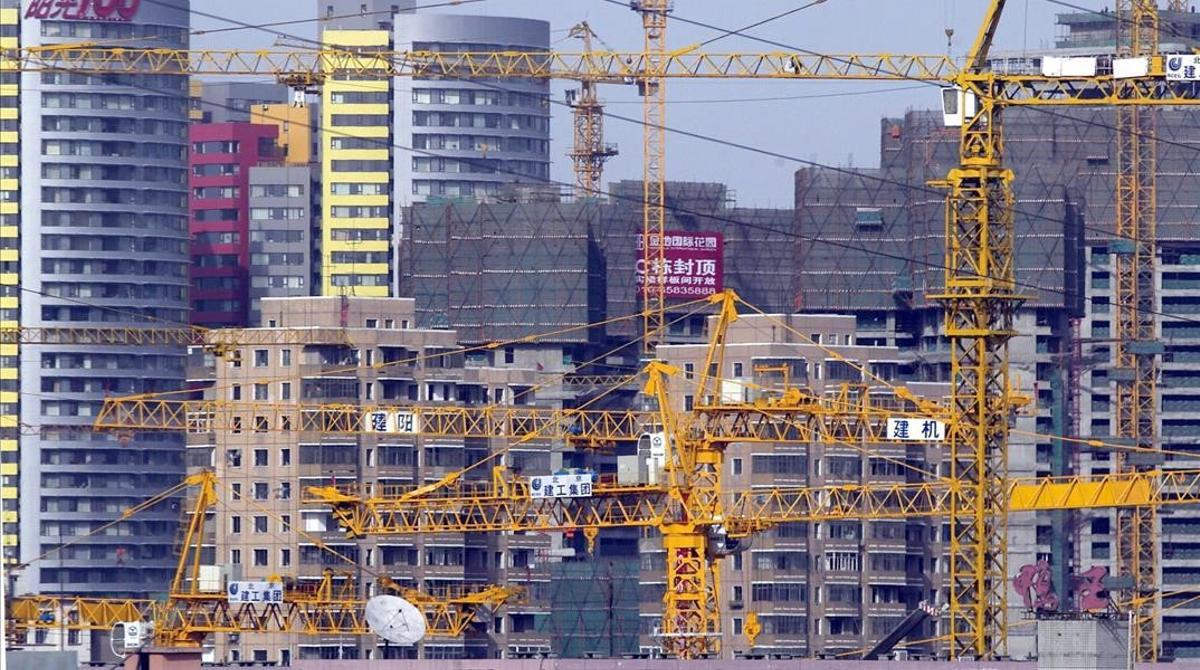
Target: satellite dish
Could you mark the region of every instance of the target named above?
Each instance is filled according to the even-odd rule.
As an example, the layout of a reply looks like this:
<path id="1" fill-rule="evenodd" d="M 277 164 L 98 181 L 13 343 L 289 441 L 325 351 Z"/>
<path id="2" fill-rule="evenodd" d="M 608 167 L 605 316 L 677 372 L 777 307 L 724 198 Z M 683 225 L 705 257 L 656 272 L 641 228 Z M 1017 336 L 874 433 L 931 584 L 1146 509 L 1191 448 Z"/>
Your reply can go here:
<path id="1" fill-rule="evenodd" d="M 422 612 L 415 606 L 402 598 L 391 595 L 378 595 L 370 599 L 366 604 L 365 615 L 369 629 L 375 634 L 386 641 L 403 646 L 410 646 L 421 640 L 426 635 L 426 620 Z"/>

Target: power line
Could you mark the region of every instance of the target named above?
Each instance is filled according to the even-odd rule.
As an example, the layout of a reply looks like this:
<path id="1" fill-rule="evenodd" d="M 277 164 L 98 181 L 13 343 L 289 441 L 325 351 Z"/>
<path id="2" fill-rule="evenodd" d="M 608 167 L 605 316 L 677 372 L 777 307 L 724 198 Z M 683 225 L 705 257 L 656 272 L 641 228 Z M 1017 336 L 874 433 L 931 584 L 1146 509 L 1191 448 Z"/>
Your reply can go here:
<path id="1" fill-rule="evenodd" d="M 742 227 L 775 233 L 791 238 L 881 257 L 942 271 L 950 269 L 946 265 L 877 249 L 855 245 L 725 217 L 713 213 L 690 211 L 676 205 L 667 205 L 666 209 L 675 213 L 705 218 Z M 699 133 L 664 127 L 666 131 L 732 148 L 753 152 L 843 174 L 892 185 L 902 189 L 945 197 L 943 192 L 849 169 L 836 167 Z M 372 143 L 424 156 L 443 157 L 438 152 L 420 149 L 395 142 L 366 138 Z M 511 175 L 521 180 L 529 180 L 528 175 L 505 169 L 497 165 L 481 163 L 475 158 L 459 158 L 458 160 L 490 169 L 495 173 Z M 1042 286 L 1014 280 L 1014 286 L 1070 297 L 1076 294 L 1066 290 Z M 1200 319 L 1156 310 L 1138 308 L 1143 312 L 1183 322 L 1200 324 Z M 456 79 L 509 93 L 524 95 L 534 95 L 463 77 Z M 621 194 L 607 194 L 611 198 L 645 206 L 646 200 Z M 160 90 L 140 84 L 126 83 L 125 85 L 163 95 L 178 95 L 177 92 Z M 1061 220 L 1039 214 L 1023 212 L 1013 207 L 1012 213 L 1057 223 Z M 309 124 L 308 128 L 344 136 L 352 135 L 336 129 Z M 644 125 L 644 121 L 605 112 L 606 116 L 626 122 Z M 674 17 L 673 19 L 724 32 L 731 32 L 705 23 Z M 201 101 L 205 105 L 237 111 L 244 111 L 234 107 L 211 101 Z M 533 181 L 570 188 L 574 185 L 550 179 Z M 1083 225 L 1084 228 L 1111 236 L 1113 232 Z M 751 37 L 781 47 L 800 51 L 788 45 Z M 206 14 L 233 23 L 254 27 L 239 21 Z M 624 5 L 616 0 L 603 0 L 615 4 Z M 1090 301 L 1097 301 L 1101 297 L 1090 297 Z M 551 100 L 551 104 L 568 105 Z M 160 0 L 145 0 L 162 4 Z M 804 49 L 805 53 L 819 54 Z"/>

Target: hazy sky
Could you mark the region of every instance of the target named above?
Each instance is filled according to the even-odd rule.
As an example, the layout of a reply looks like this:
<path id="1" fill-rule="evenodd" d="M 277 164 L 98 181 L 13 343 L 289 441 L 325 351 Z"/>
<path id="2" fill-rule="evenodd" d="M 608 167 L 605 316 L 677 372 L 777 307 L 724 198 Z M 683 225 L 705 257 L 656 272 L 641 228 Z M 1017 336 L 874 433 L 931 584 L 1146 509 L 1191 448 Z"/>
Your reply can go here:
<path id="1" fill-rule="evenodd" d="M 836 165 L 875 166 L 878 162 L 879 118 L 914 108 L 932 108 L 936 103 L 936 88 L 914 84 L 734 81 L 669 82 L 667 126 L 769 150 L 791 157 Z M 939 54 L 947 52 L 947 28 L 954 31 L 949 53 L 960 57 L 969 46 L 988 0 L 827 0 L 823 3 L 747 32 L 755 36 L 822 53 L 877 52 Z M 669 179 L 719 181 L 731 185 L 742 205 L 788 207 L 792 205 L 792 173 L 800 164 L 783 158 L 768 157 L 691 138 L 669 135 L 667 168 Z M 581 47 L 565 33 L 570 26 L 586 18 L 606 44 L 617 50 L 641 49 L 641 23 L 636 13 L 605 0 L 486 0 L 476 3 L 430 11 L 517 16 L 550 21 L 552 48 L 572 52 Z M 1055 14 L 1068 9 L 1047 0 L 1010 0 L 996 48 L 1006 51 L 1041 50 L 1053 43 Z M 735 3 L 724 0 L 676 0 L 674 15 L 732 30 L 805 4 L 809 0 L 763 0 Z M 191 0 L 194 9 L 250 23 L 312 18 L 317 10 L 315 0 Z M 641 178 L 641 126 L 608 118 L 606 137 L 619 145 L 621 155 L 609 162 L 604 179 Z M 553 106 L 552 178 L 572 182 L 567 152 L 572 139 L 567 108 Z M 194 38 L 194 47 L 272 47 L 276 37 L 258 30 L 241 30 Z M 600 89 L 611 113 L 640 119 L 639 99 L 630 87 L 611 86 Z M 720 33 L 673 21 L 668 30 L 670 44 L 681 46 L 706 40 Z M 760 52 L 780 49 L 732 35 L 704 47 L 708 52 Z M 302 37 L 316 37 L 315 21 L 276 28 Z M 199 30 L 230 26 L 227 21 L 196 16 L 192 26 Z M 1100 9 L 1106 4 L 1095 0 L 1074 0 L 1070 3 Z M 554 83 L 553 98 L 560 101 L 567 83 Z"/>

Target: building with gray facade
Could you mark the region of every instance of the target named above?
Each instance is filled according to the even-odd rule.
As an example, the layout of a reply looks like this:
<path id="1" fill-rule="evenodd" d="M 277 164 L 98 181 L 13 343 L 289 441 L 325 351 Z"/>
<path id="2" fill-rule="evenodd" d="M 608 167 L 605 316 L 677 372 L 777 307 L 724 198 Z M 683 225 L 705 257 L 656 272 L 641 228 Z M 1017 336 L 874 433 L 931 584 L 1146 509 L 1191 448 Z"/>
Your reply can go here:
<path id="1" fill-rule="evenodd" d="M 286 85 L 266 82 L 226 81 L 205 80 L 193 82 L 192 99 L 192 120 L 203 123 L 216 123 L 249 122 L 251 110 L 264 104 L 280 103 L 289 101 L 292 95 Z"/>
<path id="2" fill-rule="evenodd" d="M 24 128 L 37 129 L 21 145 L 21 268 L 22 284 L 21 325 L 58 327 L 176 325 L 188 323 L 187 283 L 188 269 L 187 177 L 188 83 L 184 76 L 116 75 L 101 77 L 58 71 L 22 73 L 21 114 Z M 181 509 L 171 501 L 97 535 L 87 536 L 131 506 L 178 483 L 184 473 L 182 436 L 144 433 L 125 440 L 90 429 L 104 396 L 169 391 L 182 387 L 185 352 L 179 347 L 23 346 L 20 371 L 21 421 L 41 431 L 21 436 L 21 560 L 25 562 L 70 540 L 76 543 L 46 560 L 33 562 L 19 574 L 18 591 L 108 595 L 161 593 L 167 589 L 176 562 L 173 550 Z M 26 12 L 20 29 L 26 47 L 83 42 L 135 48 L 188 48 L 189 6 L 186 0 L 174 3 L 142 3 L 117 17 L 37 18 Z"/>
<path id="3" fill-rule="evenodd" d="M 399 202 L 419 202 L 437 198 L 480 199 L 498 194 L 503 184 L 515 182 L 545 182 L 549 180 L 549 83 L 545 80 L 504 79 L 486 82 L 438 78 L 414 80 L 410 92 L 398 92 L 395 107 L 395 138 L 400 144 L 412 146 L 414 152 L 395 152 L 394 182 Z M 394 37 L 394 49 L 447 52 L 468 51 L 545 51 L 549 49 L 549 24 L 544 21 L 504 17 L 425 14 L 397 16 Z"/>
<path id="4" fill-rule="evenodd" d="M 261 300 L 265 297 L 297 297 L 310 295 L 313 287 L 313 217 L 314 169 L 310 166 L 256 166 L 249 169 L 249 315 L 249 324 L 261 324 Z"/>

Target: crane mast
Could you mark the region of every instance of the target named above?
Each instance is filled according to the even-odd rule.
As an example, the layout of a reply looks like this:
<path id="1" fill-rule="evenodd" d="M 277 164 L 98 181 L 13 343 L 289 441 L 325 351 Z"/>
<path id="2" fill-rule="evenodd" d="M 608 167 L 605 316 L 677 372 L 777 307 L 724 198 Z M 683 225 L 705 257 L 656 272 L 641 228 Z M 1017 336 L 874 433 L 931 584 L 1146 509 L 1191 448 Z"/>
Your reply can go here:
<path id="1" fill-rule="evenodd" d="M 598 96 L 598 81 L 591 77 L 582 77 L 578 91 L 568 91 L 568 103 L 573 113 L 574 141 L 569 157 L 572 159 L 575 177 L 576 197 L 598 197 L 603 191 L 602 179 L 604 163 L 618 153 L 615 145 L 604 143 L 604 112 Z M 570 36 L 581 39 L 585 53 L 592 53 L 592 38 L 597 35 L 586 21 L 571 28 Z"/>
<path id="2" fill-rule="evenodd" d="M 125 68 L 174 73 L 355 72 L 366 76 L 541 77 L 579 79 L 581 73 L 600 83 L 627 78 L 639 84 L 644 101 L 644 201 L 641 260 L 645 262 L 644 331 L 651 356 L 662 335 L 665 293 L 661 278 L 665 216 L 665 80 L 669 78 L 744 78 L 895 81 L 916 79 L 955 86 L 963 103 L 959 163 L 942 184 L 947 188 L 945 277 L 942 294 L 944 333 L 951 342 L 949 425 L 947 455 L 951 485 L 944 510 L 950 525 L 948 638 L 951 658 L 993 658 L 1003 654 L 1006 633 L 1006 516 L 1014 493 L 1006 487 L 1008 426 L 1014 407 L 1008 369 L 1008 342 L 1014 334 L 1014 314 L 1024 298 L 1017 292 L 1013 253 L 1013 173 L 1003 165 L 1002 110 L 1024 106 L 1101 106 L 1121 110 L 1122 143 L 1117 225 L 1137 241 L 1126 254 L 1127 290 L 1117 302 L 1131 307 L 1119 320 L 1130 379 L 1148 381 L 1151 391 L 1129 391 L 1123 415 L 1135 447 L 1156 448 L 1153 422 L 1155 323 L 1145 318 L 1154 308 L 1153 277 L 1153 142 L 1153 124 L 1131 110 L 1200 103 L 1196 88 L 1165 81 L 1157 46 L 1151 44 L 1153 2 L 1123 0 L 1140 18 L 1133 23 L 1138 48 L 1121 53 L 1147 59 L 1147 75 L 1130 77 L 991 73 L 987 58 L 1005 2 L 993 0 L 963 71 L 946 58 L 898 55 L 714 54 L 666 51 L 665 32 L 669 1 L 643 0 L 632 4 L 643 18 L 644 52 L 632 54 L 355 54 L 333 51 L 305 54 L 104 50 L 84 46 L 21 52 L 12 56 L 25 69 L 73 69 L 102 72 Z M 608 514 L 633 509 L 625 524 L 662 527 L 675 595 L 667 595 L 662 633 L 680 656 L 704 655 L 715 648 L 716 576 L 700 566 L 713 551 L 708 533 L 721 517 L 720 488 L 721 443 L 754 438 L 738 428 L 764 427 L 759 435 L 785 441 L 796 434 L 752 411 L 735 415 L 710 410 L 708 424 L 700 419 L 710 408 L 672 418 L 669 488 L 606 493 Z M 633 425 L 612 414 L 579 430 L 580 415 L 523 409 L 449 408 L 429 411 L 451 435 L 473 426 L 491 429 L 543 426 L 569 440 L 589 441 L 592 432 L 626 440 Z M 210 430 L 226 421 L 231 409 L 219 402 L 208 403 L 206 412 L 190 415 L 187 404 L 165 405 L 150 397 L 107 404 L 101 419 L 109 427 Z M 1143 595 L 1154 581 L 1155 500 L 1128 514 L 1121 561 Z M 344 433 L 360 432 L 366 407 L 300 408 L 294 405 L 274 415 L 289 428 Z M 786 408 L 812 439 L 841 438 L 828 429 L 830 416 L 803 408 Z M 1139 608 L 1139 651 L 1156 646 L 1152 628 L 1156 602 Z M 569 523 L 600 528 L 619 524 L 616 516 L 572 516 Z M 496 494 L 510 509 L 521 487 L 508 483 Z M 348 525 L 371 519 L 377 533 L 385 520 L 364 513 L 345 519 Z M 447 504 L 409 498 L 409 503 L 447 512 Z M 363 502 L 351 497 L 337 499 L 343 513 Z M 1124 477 L 1147 475 L 1126 459 Z M 414 529 L 431 518 L 413 511 Z M 717 437 L 703 430 L 724 427 L 730 430 Z M 654 512 L 635 524 L 633 515 Z M 538 519 L 539 506 L 524 508 Z M 670 373 L 659 367 L 655 379 Z"/>
<path id="3" fill-rule="evenodd" d="M 653 359 L 655 350 L 664 335 L 666 302 L 665 263 L 665 227 L 666 213 L 665 190 L 666 168 L 666 89 L 663 74 L 668 63 L 666 43 L 667 18 L 672 6 L 672 0 L 633 0 L 630 7 L 641 14 L 644 34 L 644 60 L 638 81 L 639 92 L 643 99 L 643 224 L 641 243 L 642 252 L 637 260 L 644 265 L 643 308 L 645 357 Z"/>
<path id="4" fill-rule="evenodd" d="M 1117 178 L 1113 253 L 1115 336 L 1112 376 L 1114 380 L 1114 435 L 1148 454 L 1159 447 L 1157 438 L 1156 383 L 1158 372 L 1157 351 L 1161 346 L 1157 333 L 1156 267 L 1157 163 L 1155 109 L 1130 104 L 1116 109 Z M 1156 594 L 1158 581 L 1157 555 L 1158 551 L 1157 510 L 1151 506 L 1118 512 L 1116 527 L 1117 573 L 1133 582 L 1124 599 L 1135 604 L 1132 639 L 1137 659 L 1150 662 L 1157 660 L 1159 599 Z M 1117 0 L 1116 16 L 1117 56 L 1150 58 L 1159 53 L 1159 29 L 1158 0 Z M 1116 460 L 1121 471 L 1136 471 L 1156 465 L 1155 460 L 1140 456 L 1137 463 L 1121 453 Z"/>
<path id="5" fill-rule="evenodd" d="M 963 104 L 959 166 L 950 173 L 944 185 L 950 189 L 946 208 L 944 293 L 933 297 L 944 304 L 943 327 L 951 345 L 951 405 L 957 420 L 949 427 L 949 477 L 960 486 L 949 508 L 949 641 L 951 658 L 992 658 L 1002 654 L 1007 625 L 1007 595 L 1005 585 L 1007 553 L 1007 519 L 1003 483 L 1007 478 L 1009 420 L 1009 341 L 1014 335 L 1014 314 L 1023 297 L 1016 294 L 1013 255 L 1013 173 L 1002 166 L 1003 142 L 1000 115 L 989 81 L 974 105 Z M 970 74 L 981 75 L 987 71 L 987 58 L 1005 2 L 993 0 L 968 59 Z"/>

